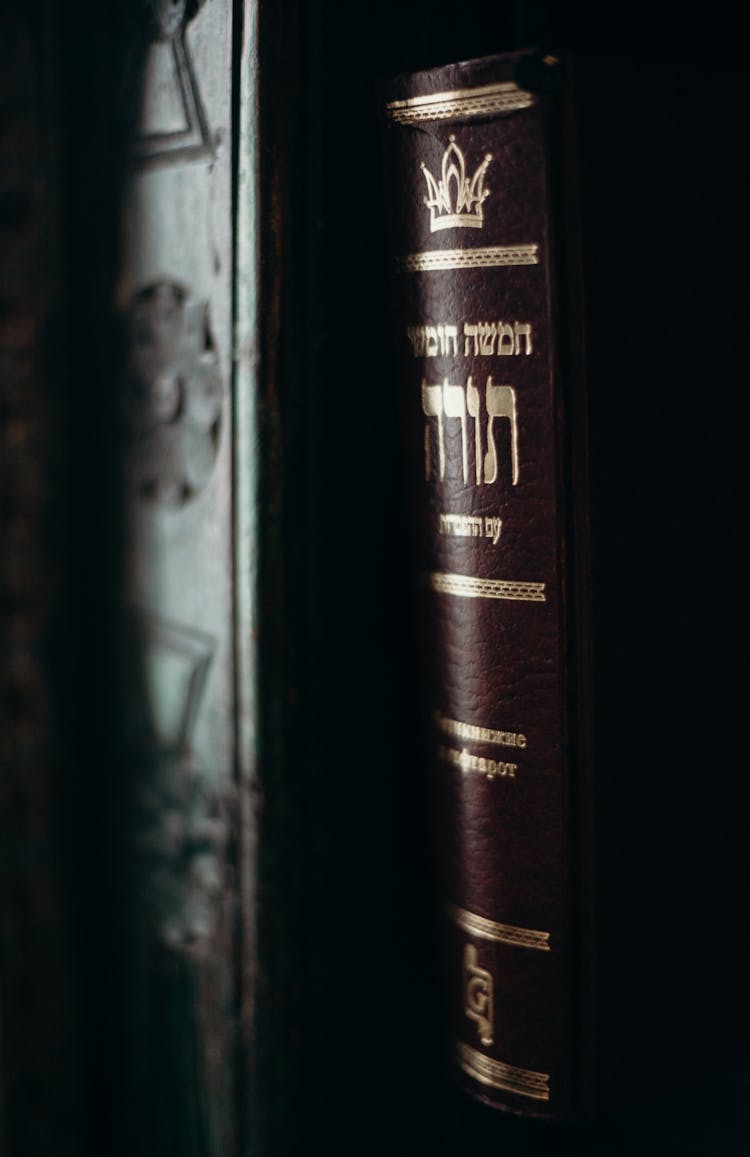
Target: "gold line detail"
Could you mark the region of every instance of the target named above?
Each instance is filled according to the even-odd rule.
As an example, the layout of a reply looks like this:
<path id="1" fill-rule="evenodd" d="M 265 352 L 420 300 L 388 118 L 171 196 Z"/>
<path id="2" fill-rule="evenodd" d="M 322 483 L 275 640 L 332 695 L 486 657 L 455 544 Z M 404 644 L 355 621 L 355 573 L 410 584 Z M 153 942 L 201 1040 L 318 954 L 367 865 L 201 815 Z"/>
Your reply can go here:
<path id="1" fill-rule="evenodd" d="M 466 249 L 430 250 L 412 254 L 396 259 L 397 270 L 402 273 L 534 265 L 539 264 L 539 244 L 524 244 L 513 246 L 477 247 Z"/>
<path id="2" fill-rule="evenodd" d="M 546 602 L 545 583 L 533 582 L 518 582 L 502 580 L 485 579 L 459 574 L 433 572 L 426 575 L 427 586 L 435 592 L 461 597 L 487 598 L 520 601 Z"/>
<path id="3" fill-rule="evenodd" d="M 544 951 L 550 951 L 550 933 L 501 923 L 493 921 L 452 904 L 446 904 L 446 911 L 453 922 L 462 930 L 476 937 L 496 942 Z"/>
<path id="4" fill-rule="evenodd" d="M 463 119 L 471 117 L 510 112 L 529 107 L 535 102 L 532 93 L 521 90 L 513 81 L 460 90 L 445 92 L 389 102 L 386 106 L 387 115 L 398 124 L 412 124 L 426 121 Z"/>
<path id="5" fill-rule="evenodd" d="M 459 1066 L 468 1076 L 482 1084 L 537 1100 L 547 1101 L 550 1099 L 549 1074 L 525 1069 L 507 1064 L 488 1057 L 462 1042 L 456 1042 L 456 1055 Z"/>

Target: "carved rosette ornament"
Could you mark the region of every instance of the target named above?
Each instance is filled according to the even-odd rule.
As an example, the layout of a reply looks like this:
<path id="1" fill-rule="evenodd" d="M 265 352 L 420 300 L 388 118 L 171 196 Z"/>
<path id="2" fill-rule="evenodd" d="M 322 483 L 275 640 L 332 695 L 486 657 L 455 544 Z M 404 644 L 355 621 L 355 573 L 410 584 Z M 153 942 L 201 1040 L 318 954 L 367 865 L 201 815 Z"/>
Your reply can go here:
<path id="1" fill-rule="evenodd" d="M 130 314 L 129 352 L 124 401 L 126 422 L 130 435 L 128 473 L 134 488 L 145 500 L 181 507 L 202 491 L 209 478 L 217 456 L 220 439 L 223 396 L 221 377 L 208 323 L 208 306 L 179 284 L 165 281 L 152 284 L 135 295 Z"/>
<path id="2" fill-rule="evenodd" d="M 143 912 L 163 947 L 173 952 L 199 957 L 206 952 L 219 924 L 225 885 L 224 868 L 228 835 L 228 826 L 221 794 L 207 783 L 205 775 L 194 765 L 188 752 L 160 753 L 154 759 L 159 771 L 141 785 L 137 794 L 139 867 L 146 884 L 142 890 Z"/>

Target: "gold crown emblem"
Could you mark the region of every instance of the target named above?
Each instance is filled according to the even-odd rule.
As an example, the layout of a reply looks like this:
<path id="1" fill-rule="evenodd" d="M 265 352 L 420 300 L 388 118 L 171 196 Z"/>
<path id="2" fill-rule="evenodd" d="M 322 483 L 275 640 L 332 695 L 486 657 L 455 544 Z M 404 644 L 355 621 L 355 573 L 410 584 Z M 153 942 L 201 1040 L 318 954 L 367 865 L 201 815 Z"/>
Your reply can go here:
<path id="1" fill-rule="evenodd" d="M 483 224 L 483 212 L 482 205 L 491 191 L 483 187 L 484 176 L 492 158 L 491 154 L 487 154 L 471 180 L 466 175 L 466 166 L 463 154 L 455 142 L 455 137 L 450 135 L 450 142 L 443 155 L 440 180 L 436 181 L 423 162 L 421 167 L 428 185 L 429 195 L 423 199 L 430 210 L 430 232 L 457 227 L 481 228 Z"/>

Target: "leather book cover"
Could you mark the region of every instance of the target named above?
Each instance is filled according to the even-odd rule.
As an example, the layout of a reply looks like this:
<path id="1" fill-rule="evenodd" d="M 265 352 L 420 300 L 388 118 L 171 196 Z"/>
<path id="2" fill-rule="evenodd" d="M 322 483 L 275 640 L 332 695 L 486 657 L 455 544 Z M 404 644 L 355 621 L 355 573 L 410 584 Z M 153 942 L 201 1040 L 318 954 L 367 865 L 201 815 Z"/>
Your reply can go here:
<path id="1" fill-rule="evenodd" d="M 720 460 L 724 426 L 718 382 L 736 380 L 747 242 L 740 166 L 731 139 L 742 92 L 739 78 L 609 58 L 523 52 L 398 77 L 382 90 L 385 186 L 393 266 L 394 326 L 415 579 L 419 589 L 429 781 L 435 808 L 436 871 L 443 918 L 446 1037 L 455 1078 L 477 1098 L 515 1113 L 568 1120 L 694 1079 L 701 1067 L 729 1065 L 739 970 L 737 880 L 741 866 L 730 777 L 717 782 L 697 753 L 696 725 L 711 736 L 712 762 L 730 763 L 721 732 L 722 698 L 709 674 L 723 659 L 718 620 L 707 608 L 706 558 L 721 571 L 726 523 L 709 496 L 709 477 L 728 482 Z M 692 100 L 697 84 L 723 92 L 718 106 Z"/>

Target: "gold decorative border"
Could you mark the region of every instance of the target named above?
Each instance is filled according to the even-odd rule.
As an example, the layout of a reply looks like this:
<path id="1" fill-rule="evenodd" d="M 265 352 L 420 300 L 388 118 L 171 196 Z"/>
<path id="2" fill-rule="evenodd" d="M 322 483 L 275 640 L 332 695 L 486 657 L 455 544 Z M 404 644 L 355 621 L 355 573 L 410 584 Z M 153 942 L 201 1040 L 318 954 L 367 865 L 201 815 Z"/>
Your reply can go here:
<path id="1" fill-rule="evenodd" d="M 546 1101 L 550 1100 L 549 1074 L 525 1069 L 507 1064 L 488 1057 L 462 1042 L 455 1042 L 457 1062 L 462 1071 L 474 1080 L 482 1084 L 532 1099 Z"/>
<path id="2" fill-rule="evenodd" d="M 545 582 L 518 582 L 502 580 L 485 579 L 459 574 L 432 572 L 425 576 L 428 587 L 436 592 L 461 597 L 486 598 L 520 601 L 546 602 Z"/>
<path id="3" fill-rule="evenodd" d="M 439 93 L 389 102 L 386 106 L 387 115 L 398 124 L 407 125 L 426 121 L 463 119 L 471 117 L 511 112 L 531 106 L 535 102 L 532 94 L 522 90 L 513 82 L 505 82 L 467 89 Z"/>
<path id="4" fill-rule="evenodd" d="M 460 929 L 475 937 L 516 946 L 550 952 L 550 933 L 496 922 L 471 912 L 449 902 L 445 907 L 449 917 Z"/>
<path id="5" fill-rule="evenodd" d="M 401 273 L 535 265 L 539 264 L 539 245 L 534 243 L 511 246 L 477 247 L 465 249 L 433 250 L 412 254 L 396 259 L 397 270 Z"/>

